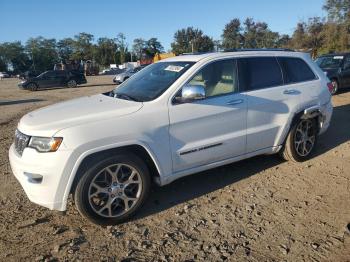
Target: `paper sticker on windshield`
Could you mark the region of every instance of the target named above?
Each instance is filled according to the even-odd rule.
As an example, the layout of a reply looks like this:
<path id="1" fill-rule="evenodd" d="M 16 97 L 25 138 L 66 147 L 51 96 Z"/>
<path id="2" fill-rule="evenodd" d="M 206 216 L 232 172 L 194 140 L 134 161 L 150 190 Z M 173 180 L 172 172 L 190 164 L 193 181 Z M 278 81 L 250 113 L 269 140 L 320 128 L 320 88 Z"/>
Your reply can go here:
<path id="1" fill-rule="evenodd" d="M 165 70 L 175 72 L 179 72 L 185 67 L 180 66 L 170 65 L 168 66 L 163 70 Z"/>
<path id="2" fill-rule="evenodd" d="M 334 59 L 343 59 L 345 57 L 343 56 L 334 56 L 333 60 Z"/>

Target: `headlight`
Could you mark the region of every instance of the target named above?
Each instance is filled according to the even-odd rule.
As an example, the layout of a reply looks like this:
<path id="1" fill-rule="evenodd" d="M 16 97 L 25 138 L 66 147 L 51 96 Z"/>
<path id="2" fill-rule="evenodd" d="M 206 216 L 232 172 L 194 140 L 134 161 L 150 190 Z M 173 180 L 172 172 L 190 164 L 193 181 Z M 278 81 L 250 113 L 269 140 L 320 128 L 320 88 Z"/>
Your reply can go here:
<path id="1" fill-rule="evenodd" d="M 52 138 L 44 137 L 31 137 L 30 141 L 29 142 L 28 147 L 36 149 L 39 152 L 53 152 L 57 151 L 62 142 L 63 138 L 59 138 L 51 137 Z"/>

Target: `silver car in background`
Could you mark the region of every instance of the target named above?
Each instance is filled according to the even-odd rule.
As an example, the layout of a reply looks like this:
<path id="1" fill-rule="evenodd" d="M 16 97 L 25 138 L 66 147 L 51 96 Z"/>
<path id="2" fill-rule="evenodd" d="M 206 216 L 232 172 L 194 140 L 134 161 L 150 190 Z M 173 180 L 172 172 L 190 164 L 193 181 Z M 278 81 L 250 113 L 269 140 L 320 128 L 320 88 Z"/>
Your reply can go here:
<path id="1" fill-rule="evenodd" d="M 125 70 L 125 71 L 118 74 L 113 78 L 113 82 L 117 84 L 120 84 L 127 80 L 129 78 L 134 74 L 138 72 L 139 71 L 144 68 L 144 66 L 140 66 L 138 67 L 132 68 Z"/>

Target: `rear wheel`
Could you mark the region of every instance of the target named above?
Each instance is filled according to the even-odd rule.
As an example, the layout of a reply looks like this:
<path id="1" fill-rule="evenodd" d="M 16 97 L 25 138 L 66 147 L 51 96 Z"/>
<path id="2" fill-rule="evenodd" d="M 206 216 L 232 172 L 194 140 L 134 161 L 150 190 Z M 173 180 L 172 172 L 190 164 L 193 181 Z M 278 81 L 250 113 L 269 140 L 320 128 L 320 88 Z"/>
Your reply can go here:
<path id="1" fill-rule="evenodd" d="M 150 176 L 147 167 L 142 160 L 135 155 L 131 154 L 113 156 L 99 162 L 85 172 L 78 183 L 75 193 L 76 206 L 81 214 L 94 223 L 104 225 L 111 225 L 121 223 L 125 221 L 135 214 L 145 201 L 149 193 L 150 185 Z"/>
<path id="2" fill-rule="evenodd" d="M 283 147 L 280 152 L 280 155 L 286 160 L 297 162 L 307 161 L 311 157 L 317 141 L 317 123 L 315 119 L 300 119 L 292 128 L 288 135 L 287 139 Z"/>
<path id="3" fill-rule="evenodd" d="M 27 87 L 29 90 L 33 91 L 37 91 L 38 87 L 35 83 L 29 83 Z"/>
<path id="4" fill-rule="evenodd" d="M 72 79 L 67 82 L 67 86 L 70 88 L 75 88 L 77 86 L 77 82 L 73 79 Z"/>

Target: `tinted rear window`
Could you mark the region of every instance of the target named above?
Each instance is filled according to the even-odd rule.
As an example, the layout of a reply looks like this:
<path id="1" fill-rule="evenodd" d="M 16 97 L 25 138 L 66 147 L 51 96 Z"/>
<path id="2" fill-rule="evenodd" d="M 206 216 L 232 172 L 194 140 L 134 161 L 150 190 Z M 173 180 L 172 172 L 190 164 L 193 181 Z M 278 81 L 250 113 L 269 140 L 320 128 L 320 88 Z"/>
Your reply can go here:
<path id="1" fill-rule="evenodd" d="M 283 85 L 283 81 L 281 69 L 275 57 L 256 57 L 252 58 L 246 58 L 238 59 L 240 84 L 241 88 L 247 91 Z"/>
<path id="2" fill-rule="evenodd" d="M 310 68 L 306 63 L 306 62 L 299 58 L 291 58 L 281 57 L 283 58 L 278 58 L 280 64 L 282 68 L 284 80 L 285 84 L 295 83 L 313 80 L 317 78 L 316 77 L 312 70 Z"/>

